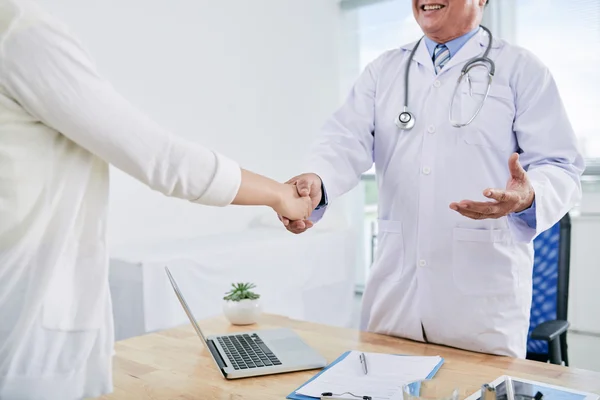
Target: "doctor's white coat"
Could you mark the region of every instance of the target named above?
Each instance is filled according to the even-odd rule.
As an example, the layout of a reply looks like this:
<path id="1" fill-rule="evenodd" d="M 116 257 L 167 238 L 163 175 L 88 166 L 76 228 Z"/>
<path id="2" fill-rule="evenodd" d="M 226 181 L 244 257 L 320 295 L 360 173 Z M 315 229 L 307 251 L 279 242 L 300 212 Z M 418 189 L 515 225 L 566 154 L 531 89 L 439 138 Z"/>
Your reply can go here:
<path id="1" fill-rule="evenodd" d="M 488 35 L 481 29 L 452 58 L 437 76 L 425 44 L 421 42 L 410 65 L 409 108 L 417 120 L 411 131 L 400 131 L 393 122 L 404 105 L 404 73 L 413 43 L 385 53 L 370 64 L 359 78 L 346 101 L 326 124 L 314 148 L 308 170 L 321 177 L 329 199 L 334 199 L 354 187 L 362 174 L 375 163 L 379 193 L 378 249 L 364 293 L 361 325 L 363 329 L 423 341 L 423 330 L 428 341 L 475 351 L 520 357 L 525 357 L 532 291 L 533 237 L 555 224 L 581 198 L 580 179 L 584 164 L 555 83 L 548 69 L 528 51 L 494 38 L 489 56 L 497 66 L 488 97 L 478 117 L 468 127 L 454 128 L 449 121 L 450 101 L 461 69 L 468 59 L 482 55 L 488 42 Z M 505 188 L 509 178 L 508 159 L 515 150 L 520 152 L 520 160 L 535 190 L 535 228 L 530 227 L 516 215 L 496 219 L 474 220 L 462 216 L 449 208 L 449 203 L 465 199 L 487 201 L 482 192 L 487 188 Z M 461 85 L 453 109 L 453 118 L 462 122 L 470 118 L 486 90 L 487 70 L 478 67 L 471 72 L 472 98 L 468 86 Z"/>

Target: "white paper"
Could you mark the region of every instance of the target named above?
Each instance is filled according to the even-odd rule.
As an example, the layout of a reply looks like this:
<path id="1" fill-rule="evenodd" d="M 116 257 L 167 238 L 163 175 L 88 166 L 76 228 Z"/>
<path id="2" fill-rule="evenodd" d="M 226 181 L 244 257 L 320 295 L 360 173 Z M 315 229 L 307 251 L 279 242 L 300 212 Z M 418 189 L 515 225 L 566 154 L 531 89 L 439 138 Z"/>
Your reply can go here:
<path id="1" fill-rule="evenodd" d="M 308 396 L 320 398 L 323 392 L 331 392 L 337 395 L 348 392 L 358 396 L 370 396 L 375 400 L 389 400 L 402 391 L 402 385 L 413 381 L 425 379 L 441 361 L 441 357 L 401 356 L 378 353 L 365 353 L 368 372 L 365 376 L 359 356 L 362 352 L 352 351 L 341 361 L 325 371 L 315 379 L 297 391 L 297 393 Z M 357 399 L 354 396 L 348 394 L 339 397 L 350 399 Z"/>

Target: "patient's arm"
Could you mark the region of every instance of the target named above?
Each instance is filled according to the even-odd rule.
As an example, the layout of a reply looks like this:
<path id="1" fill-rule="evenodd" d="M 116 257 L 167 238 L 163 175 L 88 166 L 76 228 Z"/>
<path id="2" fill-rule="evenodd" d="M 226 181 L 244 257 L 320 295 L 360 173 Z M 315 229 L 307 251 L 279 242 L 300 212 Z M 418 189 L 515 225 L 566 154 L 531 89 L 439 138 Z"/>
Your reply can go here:
<path id="1" fill-rule="evenodd" d="M 310 197 L 300 197 L 296 189 L 295 185 L 286 184 L 282 184 L 265 177 L 246 170 L 242 170 L 242 178 L 239 190 L 232 204 L 247 205 L 266 205 L 274 209 L 277 213 L 293 220 L 306 218 L 311 215 L 312 205 Z"/>
<path id="2" fill-rule="evenodd" d="M 45 125 L 55 130 L 88 151 L 163 194 L 201 204 L 219 206 L 234 204 L 270 206 L 279 213 L 291 219 L 303 219 L 310 215 L 310 201 L 295 194 L 295 188 L 241 169 L 237 162 L 199 144 L 186 140 L 164 129 L 120 95 L 106 79 L 99 74 L 94 63 L 78 41 L 58 22 L 32 20 L 16 25 L 0 44 L 0 84 L 19 105 Z"/>

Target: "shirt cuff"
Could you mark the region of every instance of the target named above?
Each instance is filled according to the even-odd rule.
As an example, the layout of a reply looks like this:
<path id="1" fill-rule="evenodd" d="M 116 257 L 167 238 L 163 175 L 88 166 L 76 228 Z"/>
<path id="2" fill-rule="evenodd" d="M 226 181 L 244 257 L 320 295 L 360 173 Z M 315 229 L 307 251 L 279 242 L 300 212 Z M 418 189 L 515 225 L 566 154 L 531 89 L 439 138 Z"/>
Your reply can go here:
<path id="1" fill-rule="evenodd" d="M 192 202 L 206 205 L 222 207 L 230 205 L 233 201 L 238 192 L 241 185 L 241 169 L 238 163 L 227 157 L 214 152 L 215 160 L 215 165 L 216 170 L 212 180 L 205 192 L 198 198 Z"/>
<path id="2" fill-rule="evenodd" d="M 326 206 L 324 206 L 324 207 L 316 209 L 311 214 L 309 218 L 308 216 L 308 220 L 314 223 L 316 223 L 320 221 L 323 217 L 325 213 L 326 209 Z"/>
<path id="3" fill-rule="evenodd" d="M 327 208 L 328 204 L 328 198 L 327 193 L 323 184 L 323 182 L 321 185 L 322 195 L 321 199 L 319 203 L 308 219 L 310 221 L 314 223 L 316 223 L 322 219 Z"/>
<path id="4" fill-rule="evenodd" d="M 321 186 L 322 196 L 320 201 L 315 210 L 319 210 L 328 206 L 328 198 L 327 193 L 323 184 L 322 182 Z"/>
<path id="5" fill-rule="evenodd" d="M 535 198 L 531 206 L 528 208 L 520 212 L 516 213 L 514 213 L 514 215 L 524 221 L 530 228 L 535 229 L 536 229 L 536 205 Z"/>

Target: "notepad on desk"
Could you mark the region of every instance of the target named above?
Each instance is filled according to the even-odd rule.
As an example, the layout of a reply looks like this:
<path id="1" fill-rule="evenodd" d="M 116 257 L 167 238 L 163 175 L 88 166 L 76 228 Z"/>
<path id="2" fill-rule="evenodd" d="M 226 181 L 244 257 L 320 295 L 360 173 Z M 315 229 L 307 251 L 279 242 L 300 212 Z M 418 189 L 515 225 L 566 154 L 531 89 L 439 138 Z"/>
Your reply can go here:
<path id="1" fill-rule="evenodd" d="M 370 396 L 374 400 L 384 400 L 401 399 L 402 385 L 413 381 L 432 378 L 443 363 L 443 359 L 438 356 L 429 357 L 423 356 L 410 356 L 375 353 L 364 353 L 357 351 L 351 351 L 345 353 L 312 379 L 288 396 L 288 399 L 304 400 L 321 398 L 322 393 L 329 392 L 337 395 L 348 392 L 360 396 Z M 365 355 L 367 370 L 366 374 L 360 359 L 360 353 Z M 351 395 L 338 396 L 338 398 L 357 399 Z"/>

